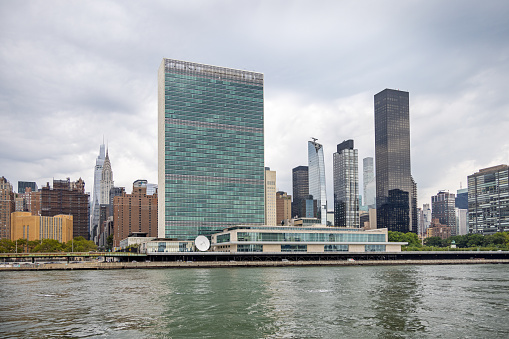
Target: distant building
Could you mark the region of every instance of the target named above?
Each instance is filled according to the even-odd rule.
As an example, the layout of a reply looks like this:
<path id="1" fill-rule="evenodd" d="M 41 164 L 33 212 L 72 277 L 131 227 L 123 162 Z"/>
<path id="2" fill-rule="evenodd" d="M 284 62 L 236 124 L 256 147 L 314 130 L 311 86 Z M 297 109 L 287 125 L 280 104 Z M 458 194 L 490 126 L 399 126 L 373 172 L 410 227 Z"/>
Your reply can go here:
<path id="1" fill-rule="evenodd" d="M 455 207 L 461 209 L 468 209 L 468 188 L 463 188 L 465 189 L 461 189 L 457 190 L 457 192 L 455 200 Z"/>
<path id="2" fill-rule="evenodd" d="M 308 166 L 299 166 L 292 169 L 293 200 L 292 205 L 292 217 L 306 217 L 306 201 L 309 196 L 309 185 L 308 170 Z"/>
<path id="3" fill-rule="evenodd" d="M 30 212 L 14 212 L 11 216 L 11 231 L 12 229 L 11 240 L 14 241 L 20 239 L 28 239 L 28 241 L 52 239 L 65 243 L 73 238 L 73 215 L 57 215 L 53 217 L 32 215 Z"/>
<path id="4" fill-rule="evenodd" d="M 6 178 L 2 176 L 0 179 L 0 239 L 10 239 L 11 237 L 10 231 L 11 223 L 11 213 L 15 211 L 15 197 L 12 185 L 8 182 Z"/>
<path id="5" fill-rule="evenodd" d="M 82 236 L 89 241 L 89 194 L 85 192 L 85 182 L 80 178 L 75 182 L 71 182 L 69 177 L 67 180 L 53 180 L 53 188 L 48 184 L 40 189 L 40 191 L 34 194 L 34 198 L 37 202 L 32 201 L 32 214 L 42 216 L 73 215 L 73 231 L 72 235 L 75 237 Z"/>
<path id="6" fill-rule="evenodd" d="M 374 164 L 373 157 L 367 157 L 363 159 L 363 205 L 369 208 L 375 208 L 376 204 L 376 183 L 374 173 Z"/>
<path id="7" fill-rule="evenodd" d="M 468 214 L 469 232 L 487 235 L 499 232 L 509 231 L 509 167 L 506 165 L 499 165 L 493 167 L 482 169 L 478 172 L 468 176 Z"/>
<path id="8" fill-rule="evenodd" d="M 457 234 L 456 229 L 455 203 L 455 194 L 443 191 L 441 191 L 435 196 L 431 196 L 432 204 L 432 219 L 438 219 L 440 224 L 445 225 L 451 227 L 451 235 L 454 236 Z"/>
<path id="9" fill-rule="evenodd" d="M 325 171 L 323 146 L 315 141 L 318 139 L 313 138 L 313 141 L 308 141 L 308 170 L 309 190 L 309 194 L 313 196 L 313 200 L 316 201 L 317 208 L 317 212 L 314 216 L 321 220 L 321 224 L 326 226 L 327 204 L 326 184 L 325 175 Z"/>
<path id="10" fill-rule="evenodd" d="M 423 214 L 423 231 L 425 235 L 426 233 L 426 229 L 431 226 L 432 220 L 432 211 L 430 207 L 430 204 L 423 204 L 422 212 Z"/>
<path id="11" fill-rule="evenodd" d="M 211 247 L 213 251 L 229 252 L 233 253 L 242 252 L 266 252 L 287 253 L 312 252 L 316 253 L 337 252 L 401 252 L 401 246 L 408 244 L 401 242 L 388 242 L 388 233 L 386 229 L 363 230 L 359 228 L 355 229 L 350 228 L 326 227 L 318 225 L 310 227 L 299 227 L 277 226 L 273 227 L 240 225 L 228 228 L 219 233 L 212 235 Z"/>
<path id="12" fill-rule="evenodd" d="M 291 209 L 291 196 L 285 192 L 279 191 L 276 194 L 276 221 L 277 225 L 284 225 L 286 220 L 287 221 L 292 218 Z"/>
<path id="13" fill-rule="evenodd" d="M 93 234 L 95 228 L 97 228 L 99 221 L 99 206 L 101 203 L 101 184 L 103 165 L 106 157 L 105 154 L 105 146 L 104 141 L 100 146 L 100 151 L 98 156 L 96 162 L 94 169 L 94 180 L 92 193 L 90 205 L 90 226 L 89 233 Z"/>
<path id="14" fill-rule="evenodd" d="M 276 171 L 271 171 L 269 167 L 266 167 L 265 170 L 265 222 L 266 225 L 277 225 L 276 214 Z"/>
<path id="15" fill-rule="evenodd" d="M 107 149 L 105 159 L 103 165 L 101 176 L 100 185 L 100 200 L 98 204 L 109 205 L 110 201 L 110 191 L 114 186 L 113 173 L 109 156 Z"/>
<path id="16" fill-rule="evenodd" d="M 147 183 L 147 195 L 152 195 L 156 194 L 158 189 L 158 185 L 156 184 L 151 183 Z"/>
<path id="17" fill-rule="evenodd" d="M 457 235 L 464 235 L 468 234 L 468 209 L 463 209 L 455 208 L 456 223 Z"/>
<path id="18" fill-rule="evenodd" d="M 210 235 L 228 226 L 240 223 L 264 224 L 264 76 L 260 73 L 164 58 L 160 65 L 158 73 L 158 111 L 159 141 L 158 154 L 159 238 L 175 238 L 181 240 L 191 240 L 200 235 Z"/>
<path id="19" fill-rule="evenodd" d="M 347 140 L 337 145 L 337 152 L 333 153 L 333 176 L 334 198 L 334 226 L 341 227 L 352 227 L 359 228 L 358 171 L 358 150 L 354 148 L 354 140 Z"/>
<path id="20" fill-rule="evenodd" d="M 451 237 L 451 232 L 452 228 L 450 226 L 444 225 L 439 222 L 438 218 L 434 218 L 431 225 L 427 230 L 427 237 L 439 237 L 442 239 L 446 239 L 450 237 Z"/>
<path id="21" fill-rule="evenodd" d="M 113 199 L 113 223 L 114 233 L 113 237 L 114 243 L 114 247 L 119 247 L 121 240 L 126 238 L 133 233 L 146 233 L 150 237 L 157 237 L 157 229 L 158 217 L 157 213 L 158 199 L 157 194 L 151 195 L 146 195 L 147 185 L 146 180 L 136 180 L 133 184 L 133 189 L 132 194 L 126 194 L 124 191 L 121 196 L 115 196 Z"/>
<path id="22" fill-rule="evenodd" d="M 29 188 L 34 192 L 38 191 L 38 187 L 36 183 L 37 182 L 19 181 L 18 182 L 18 194 L 22 194 L 26 192 L 26 188 Z"/>
<path id="23" fill-rule="evenodd" d="M 410 232 L 417 233 L 417 188 L 411 174 L 410 147 L 409 98 L 409 93 L 397 90 L 385 89 L 374 96 L 375 121 L 376 200 L 377 216 L 378 227 L 386 227 L 391 231 Z"/>

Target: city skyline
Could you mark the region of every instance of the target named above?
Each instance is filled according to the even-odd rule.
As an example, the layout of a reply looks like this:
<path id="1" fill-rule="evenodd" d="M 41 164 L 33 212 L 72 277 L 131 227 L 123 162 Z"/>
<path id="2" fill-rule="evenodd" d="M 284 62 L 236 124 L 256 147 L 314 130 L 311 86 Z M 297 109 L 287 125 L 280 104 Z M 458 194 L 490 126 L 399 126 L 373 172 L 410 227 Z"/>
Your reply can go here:
<path id="1" fill-rule="evenodd" d="M 227 3 L 234 10 L 250 14 L 247 18 L 227 17 L 221 2 L 165 5 L 156 1 L 144 6 L 131 2 L 113 2 L 54 5 L 36 3 L 2 3 L 1 40 L 7 53 L 0 57 L 5 66 L 0 75 L 0 110 L 3 123 L 0 129 L 0 153 L 3 175 L 14 187 L 18 181 L 35 181 L 41 187 L 54 179 L 83 178 L 87 192 L 93 192 L 93 166 L 103 134 L 107 138 L 114 160 L 116 186 L 129 188 L 134 180 L 142 178 L 157 183 L 157 90 L 153 75 L 162 57 L 166 57 L 265 73 L 265 165 L 277 172 L 277 189 L 292 194 L 291 169 L 307 163 L 306 141 L 313 135 L 324 147 L 328 200 L 332 201 L 332 155 L 338 140 L 353 139 L 359 151 L 359 159 L 374 157 L 373 109 L 372 96 L 385 88 L 397 88 L 410 92 L 410 115 L 412 174 L 418 186 L 418 206 L 430 202 L 430 197 L 440 190 L 456 191 L 467 186 L 467 176 L 487 167 L 509 163 L 509 143 L 504 141 L 509 122 L 509 102 L 503 90 L 509 70 L 505 38 L 509 30 L 509 4 L 491 1 L 489 6 L 468 2 L 463 2 L 460 11 L 456 5 L 430 1 L 424 4 L 406 4 L 391 12 L 388 4 L 342 4 L 331 2 L 325 6 L 288 2 L 273 4 L 254 2 L 247 4 Z M 162 43 L 158 37 L 162 31 L 179 31 Z M 369 7 L 384 15 L 370 16 L 363 7 Z M 390 44 L 378 42 L 389 33 L 394 37 Z M 202 20 L 198 26 L 185 18 L 195 18 L 197 13 Z M 15 20 L 17 15 L 27 16 L 25 24 Z M 238 47 L 232 54 L 231 41 L 238 41 Z M 284 16 L 289 9 L 294 15 Z"/>

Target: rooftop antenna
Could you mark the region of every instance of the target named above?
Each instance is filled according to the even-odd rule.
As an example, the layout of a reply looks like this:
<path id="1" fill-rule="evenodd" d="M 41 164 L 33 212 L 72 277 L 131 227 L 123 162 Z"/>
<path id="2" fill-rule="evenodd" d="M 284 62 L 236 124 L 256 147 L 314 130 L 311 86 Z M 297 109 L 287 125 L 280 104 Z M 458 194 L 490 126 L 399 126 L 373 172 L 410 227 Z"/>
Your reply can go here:
<path id="1" fill-rule="evenodd" d="M 313 139 L 313 143 L 317 142 L 315 141 L 319 139 L 312 137 L 310 138 Z"/>

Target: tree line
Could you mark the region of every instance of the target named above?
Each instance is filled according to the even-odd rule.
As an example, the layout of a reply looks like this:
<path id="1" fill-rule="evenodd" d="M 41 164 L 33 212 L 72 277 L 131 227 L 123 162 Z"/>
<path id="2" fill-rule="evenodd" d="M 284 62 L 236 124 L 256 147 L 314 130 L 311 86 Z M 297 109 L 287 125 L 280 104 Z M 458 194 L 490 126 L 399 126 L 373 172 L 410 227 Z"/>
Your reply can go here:
<path id="1" fill-rule="evenodd" d="M 402 250 L 412 251 L 445 250 L 454 250 L 451 246 L 454 240 L 457 250 L 509 250 L 509 232 L 498 232 L 491 235 L 473 234 L 459 235 L 450 237 L 446 239 L 442 239 L 439 237 L 431 237 L 424 239 L 424 245 L 415 233 L 408 232 L 408 233 L 389 231 L 388 234 L 389 238 L 389 242 L 408 242 L 408 245 L 402 246 Z"/>
<path id="2" fill-rule="evenodd" d="M 79 236 L 65 243 L 62 243 L 53 239 L 49 239 L 28 241 L 25 239 L 19 239 L 14 241 L 7 239 L 0 239 L 0 253 L 22 253 L 26 252 L 33 253 L 68 252 L 84 252 L 95 251 L 97 248 L 93 241 L 87 240 L 83 237 Z"/>

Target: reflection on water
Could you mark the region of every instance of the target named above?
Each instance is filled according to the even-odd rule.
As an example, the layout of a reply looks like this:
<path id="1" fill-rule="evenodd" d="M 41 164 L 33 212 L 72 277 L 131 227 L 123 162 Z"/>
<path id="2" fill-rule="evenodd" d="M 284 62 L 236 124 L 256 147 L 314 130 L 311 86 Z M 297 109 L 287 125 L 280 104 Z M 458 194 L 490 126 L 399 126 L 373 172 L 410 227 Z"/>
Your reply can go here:
<path id="1" fill-rule="evenodd" d="M 505 338 L 509 336 L 509 322 L 504 321 L 509 309 L 509 271 L 505 265 L 470 265 L 464 266 L 310 267 L 140 270 L 92 271 L 0 272 L 0 337 L 13 338 L 37 337 L 110 338 L 295 338 L 418 338 L 439 337 L 476 338 L 480 337 Z"/>

